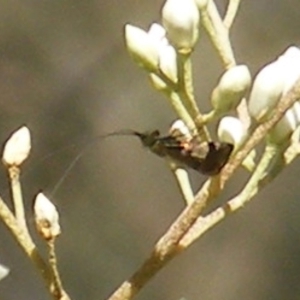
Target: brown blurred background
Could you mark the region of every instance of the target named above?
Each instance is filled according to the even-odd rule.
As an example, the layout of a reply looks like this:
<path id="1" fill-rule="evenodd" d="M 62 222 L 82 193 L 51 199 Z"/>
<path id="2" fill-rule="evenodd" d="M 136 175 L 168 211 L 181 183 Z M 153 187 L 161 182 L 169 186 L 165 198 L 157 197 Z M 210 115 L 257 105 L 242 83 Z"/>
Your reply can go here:
<path id="1" fill-rule="evenodd" d="M 30 224 L 32 228 L 31 204 L 34 196 L 41 188 L 56 203 L 60 211 L 63 233 L 57 244 L 61 274 L 66 288 L 73 299 L 104 299 L 141 264 L 158 238 L 168 227 L 184 206 L 173 177 L 163 161 L 145 151 L 134 138 L 118 138 L 101 141 L 89 149 L 56 192 L 52 193 L 54 186 L 82 145 L 60 152 L 46 160 L 41 159 L 47 154 L 68 144 L 91 139 L 95 136 L 123 128 L 142 130 L 158 128 L 164 131 L 175 117 L 164 97 L 152 89 L 144 72 L 133 63 L 123 47 L 123 26 L 127 22 L 146 28 L 151 22 L 159 20 L 159 11 L 164 1 L 147 1 L 127 0 L 121 1 L 16 0 L 0 2 L 0 141 L 4 142 L 10 133 L 23 124 L 30 128 L 33 140 L 33 151 L 24 169 L 24 192 Z M 172 262 L 149 284 L 137 298 L 145 300 L 179 300 L 182 296 L 189 300 L 206 299 L 256 300 L 269 299 L 300 299 L 300 206 L 299 163 L 297 160 L 270 186 L 256 197 L 255 201 L 214 229 L 190 249 Z M 264 64 L 272 59 L 290 45 L 300 43 L 300 0 L 279 1 L 263 0 L 259 1 L 242 1 L 241 9 L 231 34 L 237 61 L 247 63 L 253 74 Z M 39 276 L 2 223 L 0 223 L 0 262 L 12 268 L 9 277 L 0 282 L 0 298 L 5 300 L 50 299 Z M 220 60 L 203 32 L 194 57 L 195 83 L 198 103 L 205 112 L 209 109 L 208 97 L 222 70 Z M 234 195 L 244 183 L 246 173 L 241 170 L 228 186 L 226 197 Z M 1 195 L 8 200 L 5 170 L 1 169 Z M 205 179 L 198 174 L 192 174 L 195 190 Z M 44 244 L 38 243 L 44 251 Z M 226 2 L 218 1 L 221 6 Z"/>

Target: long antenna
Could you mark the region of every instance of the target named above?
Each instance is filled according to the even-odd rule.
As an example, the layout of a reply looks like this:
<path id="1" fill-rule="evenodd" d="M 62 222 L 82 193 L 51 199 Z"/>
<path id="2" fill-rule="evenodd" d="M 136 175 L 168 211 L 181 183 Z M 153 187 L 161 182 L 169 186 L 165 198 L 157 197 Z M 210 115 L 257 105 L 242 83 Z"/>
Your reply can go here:
<path id="1" fill-rule="evenodd" d="M 86 151 L 90 149 L 92 145 L 101 139 L 104 139 L 109 137 L 118 136 L 135 136 L 140 137 L 142 134 L 136 131 L 129 129 L 124 129 L 117 131 L 102 135 L 101 135 L 94 137 L 92 141 L 91 141 L 86 145 L 84 147 L 75 157 L 71 162 L 61 177 L 55 185 L 51 192 L 52 196 L 55 194 L 67 177 L 71 171 L 80 159 L 86 152 Z M 75 145 L 73 144 L 64 147 L 47 156 L 47 159 L 55 154 L 73 146 Z"/>

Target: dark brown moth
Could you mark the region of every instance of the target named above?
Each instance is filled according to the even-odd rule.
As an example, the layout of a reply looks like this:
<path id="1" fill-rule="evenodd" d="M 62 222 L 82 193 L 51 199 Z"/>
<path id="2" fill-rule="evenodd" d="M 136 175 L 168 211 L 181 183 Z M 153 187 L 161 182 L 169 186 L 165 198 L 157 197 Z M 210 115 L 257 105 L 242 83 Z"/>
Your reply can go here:
<path id="1" fill-rule="evenodd" d="M 86 145 L 82 151 L 75 157 L 58 182 L 53 190 L 56 191 L 61 185 L 77 162 L 84 154 L 97 140 L 115 136 L 134 136 L 139 138 L 144 147 L 148 148 L 153 153 L 160 157 L 165 158 L 169 157 L 182 167 L 187 167 L 207 176 L 213 176 L 218 174 L 226 164 L 231 154 L 234 147 L 232 144 L 224 142 L 219 142 L 209 141 L 211 142 L 200 141 L 199 137 L 191 135 L 186 127 L 182 127 L 183 121 L 178 122 L 173 124 L 168 135 L 162 136 L 158 130 L 143 133 L 133 130 L 122 130 L 99 136 L 92 142 Z M 69 147 L 68 146 L 56 151 L 56 153 Z M 181 127 L 177 126 L 179 122 Z"/>
<path id="2" fill-rule="evenodd" d="M 218 174 L 227 162 L 233 149 L 233 144 L 222 142 L 199 142 L 198 137 L 187 138 L 186 136 L 175 134 L 171 132 L 169 135 L 161 136 L 159 131 L 155 130 L 147 133 L 142 133 L 135 131 L 128 130 L 128 131 L 121 132 L 110 134 L 113 135 L 132 135 L 139 138 L 144 146 L 148 148 L 155 154 L 161 157 L 169 157 L 181 165 L 188 167 L 197 171 L 204 175 L 212 176 Z"/>

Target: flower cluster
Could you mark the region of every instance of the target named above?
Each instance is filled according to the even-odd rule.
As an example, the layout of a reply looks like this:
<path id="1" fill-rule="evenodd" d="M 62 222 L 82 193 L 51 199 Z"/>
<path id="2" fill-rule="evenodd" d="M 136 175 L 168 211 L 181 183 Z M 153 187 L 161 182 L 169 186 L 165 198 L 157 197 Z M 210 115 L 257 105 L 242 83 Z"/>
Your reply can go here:
<path id="1" fill-rule="evenodd" d="M 249 69 L 246 65 L 233 65 L 223 73 L 211 94 L 212 112 L 202 116 L 204 123 L 226 116 L 219 122 L 218 136 L 221 141 L 233 143 L 236 148 L 244 142 L 249 135 L 249 124 L 245 124 L 236 116 L 229 116 L 228 113 L 236 114 L 236 109 L 241 102 L 249 94 L 248 109 L 253 125 L 261 123 L 270 117 L 280 98 L 288 92 L 300 76 L 300 51 L 296 46 L 291 46 L 274 61 L 263 67 L 256 76 L 253 83 Z M 182 0 L 167 0 L 161 10 L 162 25 L 154 22 L 147 32 L 128 23 L 125 27 L 125 40 L 128 51 L 139 65 L 146 69 L 155 88 L 162 91 L 176 91 L 180 89 L 178 81 L 187 74 L 180 73 L 185 71 L 180 64 L 180 57 L 184 56 L 189 58 L 195 47 L 199 33 L 201 10 L 207 7 L 207 1 Z M 270 131 L 268 141 L 279 144 L 288 139 L 299 124 L 300 120 L 300 104 L 296 103 L 286 113 L 277 125 Z M 180 100 L 186 107 L 189 115 L 194 118 L 198 108 L 191 110 L 187 100 L 181 97 Z M 189 95 L 189 90 L 184 92 Z"/>
<path id="2" fill-rule="evenodd" d="M 139 28 L 129 24 L 125 25 L 125 40 L 128 51 L 136 62 L 155 76 L 152 78 L 158 89 L 164 87 L 164 81 L 159 80 L 162 74 L 173 83 L 177 83 L 177 53 L 189 54 L 193 50 L 198 38 L 198 34 L 200 18 L 199 12 L 194 0 L 188 0 L 184 1 L 178 0 L 167 0 L 162 9 L 162 22 L 163 26 L 157 23 L 153 23 L 147 32 Z"/>

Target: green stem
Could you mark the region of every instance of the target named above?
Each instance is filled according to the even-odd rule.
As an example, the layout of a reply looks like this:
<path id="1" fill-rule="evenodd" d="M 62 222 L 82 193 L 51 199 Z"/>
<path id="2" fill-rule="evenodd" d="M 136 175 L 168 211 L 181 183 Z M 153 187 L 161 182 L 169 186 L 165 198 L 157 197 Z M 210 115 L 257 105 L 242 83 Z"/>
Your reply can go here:
<path id="1" fill-rule="evenodd" d="M 63 288 L 63 287 L 59 273 L 58 268 L 56 253 L 55 248 L 55 238 L 48 240 L 47 242 L 49 253 L 49 264 L 52 270 L 53 276 L 53 289 L 52 293 L 56 298 L 58 300 L 70 300 L 69 296 L 67 294 Z"/>
<path id="2" fill-rule="evenodd" d="M 170 161 L 170 163 L 169 161 L 170 167 L 175 177 L 178 184 L 180 190 L 185 201 L 186 205 L 187 205 L 191 204 L 194 200 L 194 194 L 192 189 L 191 186 L 188 174 L 188 172 L 183 168 L 178 167 L 175 163 Z"/>
<path id="3" fill-rule="evenodd" d="M 213 0 L 209 0 L 207 5 L 202 7 L 200 10 L 201 16 L 201 20 L 204 27 L 208 33 L 214 45 L 217 50 L 226 69 L 228 69 L 236 64 L 234 56 L 229 37 L 229 32 L 225 27 L 219 14 L 215 4 Z"/>
<path id="4" fill-rule="evenodd" d="M 278 147 L 274 145 L 267 145 L 265 150 L 254 172 L 244 188 L 238 195 L 229 201 L 222 207 L 218 208 L 207 216 L 205 217 L 199 217 L 196 223 L 190 229 L 187 233 L 181 240 L 179 244 L 180 249 L 182 250 L 190 246 L 194 242 L 201 236 L 218 223 L 225 218 L 228 214 L 237 210 L 241 208 L 255 196 L 258 192 L 260 188 L 260 184 L 261 180 L 265 177 L 267 168 L 268 168 L 271 162 L 276 155 L 278 151 Z"/>
<path id="5" fill-rule="evenodd" d="M 210 140 L 210 136 L 206 126 L 203 125 L 203 123 L 200 124 L 202 118 L 200 117 L 202 116 L 195 99 L 194 94 L 191 59 L 190 55 L 187 55 L 178 53 L 177 57 L 178 75 L 178 94 L 195 123 L 198 134 L 199 133 L 201 140 L 207 141 Z"/>
<path id="6" fill-rule="evenodd" d="M 240 0 L 229 0 L 229 2 L 225 16 L 224 21 L 224 26 L 229 30 L 233 23 L 235 18 L 240 4 Z"/>
<path id="7" fill-rule="evenodd" d="M 0 200 L 0 218 L 5 224 L 23 250 L 32 261 L 40 272 L 42 276 L 45 281 L 50 292 L 52 291 L 53 287 L 53 283 L 52 279 L 53 279 L 52 273 L 49 267 L 40 255 L 35 245 L 30 236 L 24 232 L 23 228 L 19 224 L 19 223 L 5 203 L 1 197 Z"/>

